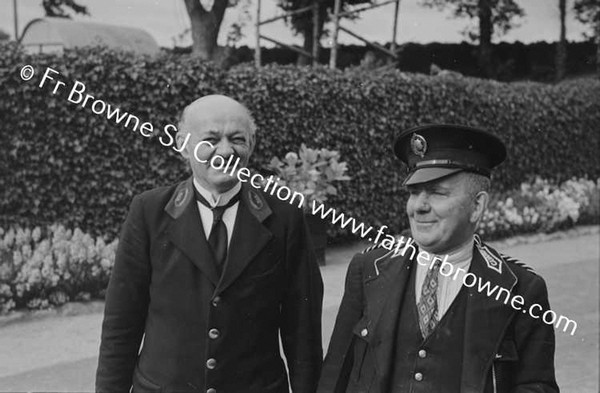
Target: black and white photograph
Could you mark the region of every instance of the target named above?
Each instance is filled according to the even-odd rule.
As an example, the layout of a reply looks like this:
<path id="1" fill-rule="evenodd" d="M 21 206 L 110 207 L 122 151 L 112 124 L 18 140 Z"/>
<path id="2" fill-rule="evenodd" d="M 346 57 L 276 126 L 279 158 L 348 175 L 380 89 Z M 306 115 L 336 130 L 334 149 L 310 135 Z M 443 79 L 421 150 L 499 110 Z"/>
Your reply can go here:
<path id="1" fill-rule="evenodd" d="M 0 0 L 0 392 L 195 393 L 600 393 L 600 0 Z"/>

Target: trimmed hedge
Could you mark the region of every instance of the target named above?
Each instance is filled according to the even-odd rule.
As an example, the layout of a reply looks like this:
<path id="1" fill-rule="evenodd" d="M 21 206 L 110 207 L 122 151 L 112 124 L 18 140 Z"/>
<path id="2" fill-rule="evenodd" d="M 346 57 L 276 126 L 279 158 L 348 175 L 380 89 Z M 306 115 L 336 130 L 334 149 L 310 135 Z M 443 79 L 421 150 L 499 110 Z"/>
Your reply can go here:
<path id="1" fill-rule="evenodd" d="M 0 158 L 3 164 L 0 180 L 0 225 L 19 224 L 35 225 L 59 222 L 95 234 L 116 236 L 133 194 L 152 187 L 172 183 L 188 175 L 184 166 L 174 151 L 161 145 L 156 137 L 150 139 L 67 101 L 67 94 L 76 79 L 83 82 L 87 93 L 153 124 L 159 130 L 176 121 L 179 110 L 197 97 L 212 93 L 224 93 L 245 103 L 254 114 L 259 128 L 258 145 L 251 163 L 255 169 L 266 165 L 273 156 L 281 156 L 305 143 L 309 147 L 339 150 L 343 161 L 347 162 L 352 180 L 339 184 L 340 194 L 329 201 L 329 205 L 373 226 L 386 224 L 398 232 L 405 226 L 404 204 L 405 196 L 400 185 L 405 172 L 390 150 L 394 134 L 407 127 L 426 122 L 461 123 L 485 128 L 497 134 L 508 144 L 509 158 L 494 175 L 496 189 L 502 191 L 516 187 L 525 179 L 534 175 L 559 182 L 575 176 L 600 177 L 600 159 L 597 154 L 600 141 L 600 80 L 575 80 L 556 85 L 532 83 L 502 83 L 462 77 L 432 77 L 395 71 L 362 73 L 334 71 L 323 68 L 300 68 L 289 66 L 271 66 L 258 70 L 248 66 L 240 66 L 225 72 L 185 56 L 165 55 L 155 58 L 140 57 L 98 48 L 66 52 L 63 56 L 28 56 L 8 53 L 10 48 L 0 48 Z M 68 87 L 53 96 L 51 84 L 39 89 L 38 84 L 47 65 L 59 71 Z M 33 64 L 38 74 L 26 83 L 18 75 L 24 64 Z M 332 227 L 329 232 L 336 240 L 345 237 L 341 230 Z"/>

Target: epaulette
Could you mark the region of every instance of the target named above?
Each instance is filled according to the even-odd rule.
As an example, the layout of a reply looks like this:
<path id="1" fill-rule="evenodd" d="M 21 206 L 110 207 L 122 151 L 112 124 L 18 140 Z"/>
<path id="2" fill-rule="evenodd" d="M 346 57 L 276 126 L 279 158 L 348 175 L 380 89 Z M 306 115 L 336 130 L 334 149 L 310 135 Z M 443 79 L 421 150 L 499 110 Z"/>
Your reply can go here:
<path id="1" fill-rule="evenodd" d="M 511 263 L 521 267 L 530 272 L 536 274 L 536 273 L 533 268 L 517 259 L 501 253 L 500 254 L 504 261 L 508 262 L 506 263 Z"/>
<path id="2" fill-rule="evenodd" d="M 373 250 L 378 248 L 382 248 L 381 243 L 376 243 L 364 249 L 364 250 L 360 253 L 365 254 Z"/>
<path id="3" fill-rule="evenodd" d="M 514 258 L 502 253 L 487 245 L 482 241 L 478 235 L 474 236 L 476 246 L 480 252 L 486 263 L 489 268 L 501 273 L 502 260 L 503 262 L 514 264 L 521 267 L 530 272 L 535 274 L 535 271 L 531 267 L 520 261 Z"/>

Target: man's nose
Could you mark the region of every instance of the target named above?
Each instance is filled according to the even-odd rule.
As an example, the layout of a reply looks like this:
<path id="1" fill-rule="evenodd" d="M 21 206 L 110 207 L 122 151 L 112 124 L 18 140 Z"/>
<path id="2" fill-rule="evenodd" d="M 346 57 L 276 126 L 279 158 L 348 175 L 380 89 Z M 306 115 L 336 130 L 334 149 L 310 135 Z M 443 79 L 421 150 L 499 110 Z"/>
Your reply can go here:
<path id="1" fill-rule="evenodd" d="M 426 191 L 421 191 L 417 196 L 415 203 L 416 211 L 420 213 L 429 211 L 430 207 L 429 200 L 429 196 Z"/>
<path id="2" fill-rule="evenodd" d="M 227 138 L 222 138 L 216 146 L 215 154 L 222 155 L 220 156 L 227 157 L 231 155 L 234 154 L 234 150 L 232 145 Z"/>

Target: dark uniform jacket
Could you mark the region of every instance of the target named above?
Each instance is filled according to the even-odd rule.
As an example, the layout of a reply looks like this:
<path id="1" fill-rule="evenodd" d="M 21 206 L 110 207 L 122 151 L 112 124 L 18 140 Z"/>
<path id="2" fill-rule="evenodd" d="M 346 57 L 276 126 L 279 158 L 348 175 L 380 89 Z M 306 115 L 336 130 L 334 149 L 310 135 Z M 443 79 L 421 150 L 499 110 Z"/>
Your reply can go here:
<path id="1" fill-rule="evenodd" d="M 218 275 L 202 226 L 191 179 L 177 185 L 151 190 L 134 197 L 121 235 L 115 263 L 107 292 L 96 384 L 97 391 L 115 393 L 129 391 L 133 384 L 133 392 L 289 393 L 288 378 L 280 350 L 279 333 L 289 370 L 289 381 L 294 393 L 314 393 L 322 361 L 321 318 L 323 283 L 309 241 L 301 210 L 244 184 L 223 276 Z"/>
<path id="2" fill-rule="evenodd" d="M 410 248 L 404 256 L 380 248 L 361 254 L 357 254 L 350 263 L 346 279 L 345 290 L 319 383 L 318 393 L 366 392 L 373 393 L 391 393 L 390 376 L 394 369 L 394 357 L 395 349 L 393 345 L 404 293 L 411 274 L 411 264 L 416 264 L 416 258 L 411 261 Z M 460 289 L 467 291 L 464 321 L 464 339 L 462 351 L 462 364 L 446 364 L 453 372 L 444 374 L 456 376 L 453 385 L 459 384 L 461 393 L 509 392 L 513 393 L 558 392 L 554 370 L 555 339 L 553 326 L 545 323 L 511 307 L 511 303 L 504 304 L 505 294 L 496 300 L 495 294 L 490 297 L 486 292 L 480 293 L 476 285 Z M 544 280 L 520 264 L 484 245 L 485 249 L 475 246 L 470 272 L 490 283 L 510 290 L 512 296 L 521 295 L 525 300 L 524 309 L 537 302 L 544 310 L 549 310 L 546 286 Z M 439 381 L 440 392 L 448 381 Z M 543 312 L 536 308 L 532 313 L 540 316 Z"/>

